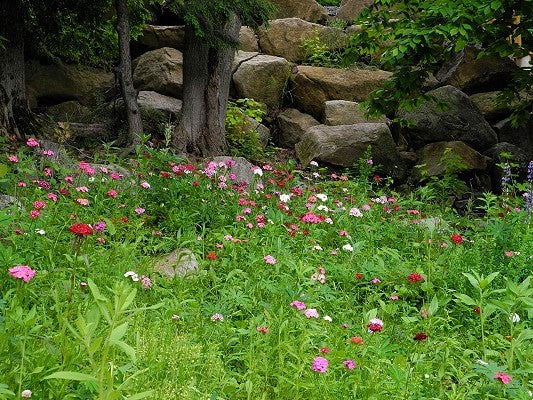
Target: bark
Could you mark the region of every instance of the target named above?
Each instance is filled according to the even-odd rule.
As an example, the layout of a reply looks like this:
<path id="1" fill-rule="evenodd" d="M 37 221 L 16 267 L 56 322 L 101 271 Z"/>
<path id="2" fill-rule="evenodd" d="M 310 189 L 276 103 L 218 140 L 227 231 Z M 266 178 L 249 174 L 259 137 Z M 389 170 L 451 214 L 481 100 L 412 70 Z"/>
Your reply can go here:
<path id="1" fill-rule="evenodd" d="M 143 133 L 143 129 L 140 111 L 136 99 L 137 93 L 133 85 L 132 66 L 130 50 L 130 37 L 129 30 L 130 26 L 129 17 L 129 12 L 127 4 L 127 0 L 115 0 L 115 6 L 117 14 L 117 29 L 119 40 L 119 66 L 117 70 L 118 78 L 120 83 L 121 93 L 126 110 L 128 129 L 128 139 L 129 145 L 134 146 L 141 144 L 141 137 Z"/>
<path id="2" fill-rule="evenodd" d="M 225 121 L 231 78 L 232 64 L 235 50 L 229 46 L 223 47 L 209 47 L 202 39 L 196 35 L 193 27 L 185 26 L 185 40 L 183 74 L 183 106 L 181 118 L 173 136 L 173 145 L 178 151 L 199 156 L 209 156 L 223 154 L 227 149 L 227 143 L 225 137 Z M 241 22 L 235 14 L 231 19 L 221 30 L 221 35 L 237 40 Z"/>
<path id="3" fill-rule="evenodd" d="M 0 136 L 6 136 L 14 133 L 18 138 L 22 138 L 17 122 L 29 115 L 29 109 L 26 98 L 24 67 L 23 10 L 23 6 L 21 0 L 0 0 L 0 36 L 3 36 L 7 41 L 3 43 L 5 48 L 0 48 Z"/>

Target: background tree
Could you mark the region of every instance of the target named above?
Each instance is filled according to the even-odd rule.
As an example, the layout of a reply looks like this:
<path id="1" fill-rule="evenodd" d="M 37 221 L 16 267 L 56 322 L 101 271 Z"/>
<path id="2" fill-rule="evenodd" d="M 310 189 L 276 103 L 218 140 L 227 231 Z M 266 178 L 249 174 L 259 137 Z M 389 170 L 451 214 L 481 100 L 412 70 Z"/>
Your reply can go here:
<path id="1" fill-rule="evenodd" d="M 238 43 L 238 36 L 241 23 L 254 28 L 266 22 L 273 8 L 269 2 L 265 0 L 174 0 L 166 5 L 173 13 L 185 21 L 185 41 L 183 75 L 183 107 L 180 121 L 173 134 L 172 144 L 180 152 L 205 156 L 225 153 L 227 147 L 225 136 L 225 119 L 231 79 L 231 71 L 235 48 Z"/>
<path id="2" fill-rule="evenodd" d="M 413 109 L 429 98 L 421 94 L 421 87 L 430 75 L 436 73 L 445 61 L 467 46 L 472 45 L 482 49 L 479 56 L 496 55 L 500 57 L 525 57 L 531 50 L 533 27 L 533 0 L 436 0 L 432 1 L 418 0 L 375 0 L 374 5 L 363 12 L 358 22 L 363 29 L 351 38 L 349 47 L 345 54 L 345 63 L 349 64 L 359 59 L 380 52 L 382 68 L 393 71 L 392 79 L 371 94 L 367 104 L 372 115 L 391 114 L 398 109 Z M 511 83 L 500 97 L 500 101 L 509 104 L 518 99 L 518 104 L 513 108 L 512 121 L 517 125 L 529 117 L 533 108 L 533 81 L 530 69 L 517 70 Z M 514 40 L 521 35 L 521 44 Z"/>

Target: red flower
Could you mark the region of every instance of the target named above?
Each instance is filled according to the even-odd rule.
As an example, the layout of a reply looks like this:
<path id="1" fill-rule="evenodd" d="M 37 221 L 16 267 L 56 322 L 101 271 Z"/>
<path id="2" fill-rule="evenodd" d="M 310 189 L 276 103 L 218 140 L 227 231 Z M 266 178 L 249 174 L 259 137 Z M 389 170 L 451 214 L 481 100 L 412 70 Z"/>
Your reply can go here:
<path id="1" fill-rule="evenodd" d="M 123 216 L 122 218 L 121 216 L 121 221 L 125 223 L 128 223 L 129 221 L 129 219 L 128 218 Z"/>
<path id="2" fill-rule="evenodd" d="M 382 331 L 382 326 L 381 324 L 373 323 L 369 323 L 371 324 L 367 324 L 369 331 L 373 332 L 380 331 L 378 332 Z"/>
<path id="3" fill-rule="evenodd" d="M 455 233 L 453 234 L 452 234 L 450 238 L 455 244 L 459 244 L 463 242 L 463 239 L 461 235 Z"/>
<path id="4" fill-rule="evenodd" d="M 364 277 L 362 273 L 356 273 L 355 276 L 356 279 L 363 279 Z"/>
<path id="5" fill-rule="evenodd" d="M 69 227 L 69 231 L 80 237 L 84 237 L 93 234 L 93 229 L 88 225 L 84 223 L 78 223 L 74 224 Z"/>
<path id="6" fill-rule="evenodd" d="M 216 254 L 214 253 L 216 252 L 211 251 L 206 254 L 206 258 L 213 260 L 216 260 L 218 258 Z"/>
<path id="7" fill-rule="evenodd" d="M 331 352 L 331 350 L 329 348 L 325 347 L 321 348 L 319 351 L 321 352 L 319 353 L 326 354 L 327 354 Z"/>
<path id="8" fill-rule="evenodd" d="M 419 273 L 410 273 L 408 279 L 409 283 L 421 282 L 425 280 L 424 279 Z"/>
<path id="9" fill-rule="evenodd" d="M 353 336 L 355 337 L 350 337 L 349 341 L 354 344 L 363 345 L 364 345 L 364 342 L 362 338 L 357 336 Z"/>
<path id="10" fill-rule="evenodd" d="M 422 341 L 427 339 L 428 335 L 423 332 L 419 332 L 414 335 L 413 339 L 417 341 Z"/>
<path id="11" fill-rule="evenodd" d="M 479 307 L 475 307 L 471 310 L 474 312 L 478 314 L 479 316 L 481 313 L 481 309 Z"/>

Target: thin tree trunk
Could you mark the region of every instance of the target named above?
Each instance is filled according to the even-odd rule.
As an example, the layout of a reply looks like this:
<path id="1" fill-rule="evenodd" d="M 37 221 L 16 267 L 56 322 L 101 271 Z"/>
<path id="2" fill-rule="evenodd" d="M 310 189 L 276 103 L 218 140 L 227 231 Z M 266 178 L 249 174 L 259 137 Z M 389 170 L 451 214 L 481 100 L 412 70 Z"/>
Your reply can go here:
<path id="1" fill-rule="evenodd" d="M 119 66 L 117 71 L 121 89 L 121 94 L 123 98 L 126 110 L 128 129 L 128 141 L 130 146 L 135 146 L 140 144 L 143 131 L 142 121 L 140 111 L 136 99 L 137 93 L 133 84 L 132 67 L 130 49 L 130 39 L 129 30 L 130 26 L 128 5 L 126 0 L 115 0 L 115 6 L 117 14 L 117 29 L 119 40 Z"/>
<path id="2" fill-rule="evenodd" d="M 23 11 L 23 6 L 21 0 L 0 0 L 0 36 L 4 37 L 7 41 L 3 43 L 4 48 L 0 47 L 0 136 L 6 136 L 10 134 L 15 134 L 19 139 L 22 136 L 17 123 L 20 119 L 29 116 L 29 109 L 26 97 L 24 66 Z"/>
<path id="3" fill-rule="evenodd" d="M 183 73 L 183 106 L 181 118 L 173 136 L 173 144 L 178 151 L 201 156 L 208 156 L 222 154 L 227 150 L 227 143 L 225 137 L 225 119 L 231 79 L 231 69 L 235 50 L 229 46 L 217 48 L 209 47 L 201 38 L 196 35 L 193 27 L 186 25 Z M 234 15 L 221 31 L 221 35 L 237 39 L 241 23 L 238 17 Z"/>

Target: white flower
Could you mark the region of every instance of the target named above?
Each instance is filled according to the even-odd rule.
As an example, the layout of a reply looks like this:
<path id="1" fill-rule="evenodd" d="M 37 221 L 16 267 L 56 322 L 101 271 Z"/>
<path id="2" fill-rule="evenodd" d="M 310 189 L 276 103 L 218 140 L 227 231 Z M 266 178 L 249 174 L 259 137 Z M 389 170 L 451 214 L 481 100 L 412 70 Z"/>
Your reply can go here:
<path id="1" fill-rule="evenodd" d="M 354 207 L 355 208 L 351 208 L 349 212 L 349 215 L 357 217 L 362 217 L 363 215 L 359 209 Z"/>
<path id="2" fill-rule="evenodd" d="M 326 315 L 323 317 L 324 320 L 328 322 L 332 322 L 332 318 L 330 316 Z"/>
<path id="3" fill-rule="evenodd" d="M 88 178 L 89 183 L 90 182 L 94 182 L 95 178 L 91 176 L 91 177 Z"/>
<path id="4" fill-rule="evenodd" d="M 353 251 L 353 247 L 349 244 L 347 244 L 343 246 L 342 249 L 348 251 Z"/>
<path id="5" fill-rule="evenodd" d="M 46 231 L 42 229 L 36 229 L 35 231 L 37 234 L 44 235 L 46 234 Z"/>
<path id="6" fill-rule="evenodd" d="M 319 205 L 317 208 L 317 210 L 321 211 L 325 211 L 328 212 L 329 210 L 329 208 L 325 205 Z"/>
<path id="7" fill-rule="evenodd" d="M 311 249 L 316 250 L 323 250 L 323 249 L 320 245 L 316 245 Z"/>
<path id="8" fill-rule="evenodd" d="M 263 176 L 263 172 L 261 168 L 257 166 L 256 166 L 252 168 L 252 170 L 254 174 L 259 176 Z"/>
<path id="9" fill-rule="evenodd" d="M 131 277 L 132 281 L 136 282 L 139 281 L 139 277 L 138 276 L 135 272 L 131 271 L 129 271 L 124 274 L 124 277 Z"/>
<path id="10" fill-rule="evenodd" d="M 487 366 L 490 365 L 486 362 L 480 359 L 479 359 L 475 362 L 478 364 L 483 366 Z"/>
<path id="11" fill-rule="evenodd" d="M 327 218 L 323 221 L 328 224 L 333 224 L 333 220 L 331 218 Z"/>
<path id="12" fill-rule="evenodd" d="M 32 394 L 31 390 L 27 389 L 21 392 L 21 397 L 26 398 L 31 398 Z"/>
<path id="13" fill-rule="evenodd" d="M 326 194 L 320 193 L 321 194 L 316 194 L 316 198 L 317 198 L 324 202 L 327 201 L 328 198 Z"/>
<path id="14" fill-rule="evenodd" d="M 289 201 L 291 197 L 291 195 L 289 194 L 281 194 L 279 197 L 279 199 L 280 201 L 285 203 Z"/>
<path id="15" fill-rule="evenodd" d="M 315 161 L 311 161 L 309 164 L 312 166 L 318 167 L 318 163 Z"/>
<path id="16" fill-rule="evenodd" d="M 515 313 L 511 313 L 509 317 L 512 322 L 515 323 L 519 322 L 520 320 L 520 319 L 519 315 Z"/>

